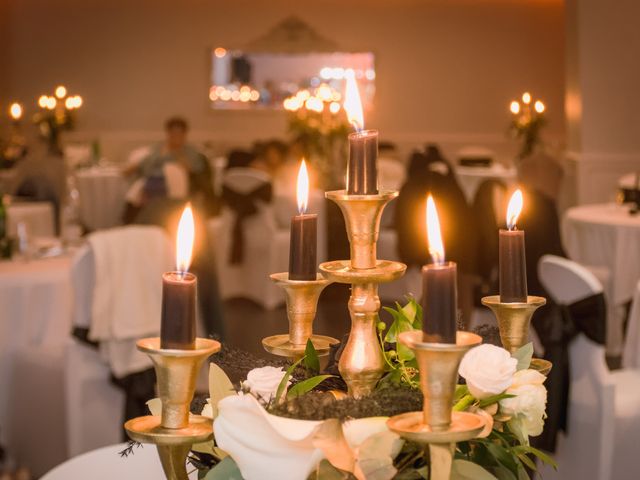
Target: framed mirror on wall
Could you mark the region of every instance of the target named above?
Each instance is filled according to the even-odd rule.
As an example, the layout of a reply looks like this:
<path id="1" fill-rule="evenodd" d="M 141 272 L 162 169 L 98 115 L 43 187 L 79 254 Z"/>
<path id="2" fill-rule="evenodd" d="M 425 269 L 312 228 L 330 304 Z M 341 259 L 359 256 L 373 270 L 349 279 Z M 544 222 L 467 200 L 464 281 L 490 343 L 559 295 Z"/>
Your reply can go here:
<path id="1" fill-rule="evenodd" d="M 212 49 L 209 96 L 211 107 L 216 110 L 293 109 L 303 102 L 331 105 L 330 99 L 339 104 L 343 95 L 347 76 L 354 74 L 358 84 L 364 109 L 368 109 L 372 104 L 375 92 L 375 60 L 373 52 L 347 52 L 342 50 L 335 43 L 320 36 L 301 20 L 293 17 L 284 20 L 265 35 L 240 48 L 231 49 L 220 46 Z"/>

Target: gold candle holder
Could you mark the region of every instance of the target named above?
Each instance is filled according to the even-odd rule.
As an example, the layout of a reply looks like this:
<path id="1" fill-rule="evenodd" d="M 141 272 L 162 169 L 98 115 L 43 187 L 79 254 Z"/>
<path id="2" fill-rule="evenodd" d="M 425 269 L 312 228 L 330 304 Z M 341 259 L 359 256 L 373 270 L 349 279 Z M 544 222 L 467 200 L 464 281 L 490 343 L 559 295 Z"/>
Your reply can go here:
<path id="1" fill-rule="evenodd" d="M 398 191 L 383 191 L 375 195 L 350 195 L 344 190 L 326 192 L 326 197 L 338 204 L 344 216 L 348 238 L 350 243 L 351 265 L 354 269 L 366 269 L 375 268 L 377 264 L 376 245 L 378 238 L 380 221 L 383 210 L 387 203 L 398 196 Z"/>
<path id="2" fill-rule="evenodd" d="M 408 440 L 429 446 L 431 462 L 431 480 L 449 480 L 456 443 L 474 438 L 485 428 L 485 420 L 479 415 L 468 412 L 453 412 L 453 399 L 458 378 L 458 367 L 465 353 L 482 342 L 481 337 L 470 332 L 458 331 L 455 344 L 423 342 L 423 331 L 410 331 L 399 334 L 399 341 L 413 350 L 419 366 L 421 387 L 424 397 L 423 411 L 417 412 L 410 412 L 392 417 L 387 422 L 388 428 Z"/>
<path id="3" fill-rule="evenodd" d="M 360 270 L 352 268 L 348 260 L 324 263 L 320 265 L 321 272 L 331 281 L 353 285 L 348 305 L 351 321 L 351 328 L 348 340 L 342 353 L 338 365 L 340 373 L 347 384 L 349 395 L 358 398 L 371 393 L 384 372 L 384 361 L 378 340 L 376 327 L 380 305 L 380 300 L 378 296 L 378 284 L 392 281 L 402 276 L 406 269 L 406 265 L 398 262 L 384 261 L 378 261 L 375 268 Z"/>
<path id="4" fill-rule="evenodd" d="M 297 359 L 303 357 L 307 341 L 310 339 L 319 356 L 323 356 L 329 354 L 330 346 L 339 342 L 337 339 L 327 336 L 313 334 L 313 323 L 316 315 L 318 298 L 325 287 L 331 283 L 318 273 L 316 280 L 302 281 L 290 280 L 287 272 L 271 274 L 270 278 L 277 284 L 284 289 L 286 295 L 287 315 L 289 323 L 289 333 L 266 337 L 261 341 L 266 351 L 276 355 Z"/>
<path id="5" fill-rule="evenodd" d="M 351 328 L 348 340 L 342 353 L 338 364 L 339 370 L 348 387 L 349 395 L 357 398 L 370 394 L 384 373 L 384 361 L 378 340 L 376 327 L 380 305 L 378 294 L 378 284 L 395 280 L 404 274 L 407 266 L 401 263 L 377 260 L 376 244 L 378 239 L 381 216 L 386 203 L 398 196 L 398 192 L 386 190 L 374 195 L 351 195 L 344 190 L 326 192 L 326 197 L 339 205 L 344 217 L 350 245 L 351 260 L 344 260 L 327 262 L 320 265 L 320 271 L 329 280 L 353 285 L 348 305 L 351 321 Z"/>
<path id="6" fill-rule="evenodd" d="M 156 373 L 159 395 L 162 405 L 162 412 L 160 416 L 150 415 L 129 420 L 125 424 L 125 429 L 132 440 L 156 445 L 167 480 L 188 480 L 186 468 L 186 459 L 192 445 L 210 440 L 213 434 L 212 423 L 210 419 L 196 415 L 190 415 L 189 410 L 194 393 L 197 374 L 204 361 L 211 355 L 221 349 L 220 343 L 214 340 L 197 338 L 194 350 L 160 349 L 160 337 L 142 339 L 137 342 L 137 348 L 151 357 Z"/>
<path id="7" fill-rule="evenodd" d="M 482 304 L 491 309 L 497 320 L 501 341 L 505 349 L 513 353 L 528 342 L 530 322 L 535 311 L 540 307 L 546 304 L 546 298 L 535 296 L 528 296 L 526 302 L 515 302 L 511 303 L 501 302 L 499 295 L 482 297 Z M 548 360 L 533 358 L 530 366 L 546 376 L 550 371 L 553 365 Z"/>

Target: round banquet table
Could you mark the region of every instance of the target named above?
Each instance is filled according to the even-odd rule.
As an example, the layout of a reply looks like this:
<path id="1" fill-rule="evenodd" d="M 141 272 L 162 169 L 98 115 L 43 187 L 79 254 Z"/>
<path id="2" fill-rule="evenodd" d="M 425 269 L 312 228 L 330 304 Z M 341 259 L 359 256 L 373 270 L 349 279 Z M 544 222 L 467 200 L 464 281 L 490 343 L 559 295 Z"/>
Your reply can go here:
<path id="1" fill-rule="evenodd" d="M 30 202 L 13 200 L 7 207 L 8 217 L 8 230 L 10 235 L 15 236 L 17 233 L 17 225 L 22 222 L 26 225 L 28 235 L 34 237 L 51 237 L 55 236 L 53 205 L 49 202 Z"/>
<path id="2" fill-rule="evenodd" d="M 627 205 L 607 204 L 591 204 L 574 207 L 567 210 L 563 218 L 562 231 L 564 247 L 571 259 L 585 265 L 607 268 L 610 276 L 609 283 L 605 288 L 609 310 L 608 314 L 607 349 L 609 354 L 618 355 L 622 353 L 623 337 L 623 316 L 619 308 L 633 297 L 637 283 L 640 279 L 640 215 L 631 216 Z"/>
<path id="3" fill-rule="evenodd" d="M 481 184 L 487 180 L 498 180 L 503 182 L 508 187 L 516 183 L 517 175 L 516 168 L 507 168 L 498 163 L 494 163 L 490 166 L 486 166 L 471 167 L 458 165 L 454 166 L 454 171 L 468 204 L 473 202 L 477 191 Z"/>
<path id="4" fill-rule="evenodd" d="M 64 419 L 63 360 L 64 346 L 69 339 L 72 322 L 72 307 L 71 257 L 58 257 L 27 262 L 20 260 L 0 262 L 0 443 L 6 446 L 10 455 L 30 464 L 34 471 L 38 470 L 42 473 L 66 458 L 66 427 Z M 46 445 L 44 449 L 34 448 L 34 438 Z"/>
<path id="5" fill-rule="evenodd" d="M 628 327 L 623 356 L 623 367 L 631 369 L 640 369 L 640 280 L 637 285 L 629 316 Z"/>
<path id="6" fill-rule="evenodd" d="M 97 166 L 80 171 L 76 178 L 78 191 L 80 195 L 80 214 L 82 223 L 90 230 L 106 229 L 120 225 L 124 206 L 127 187 L 126 180 L 118 168 L 112 167 Z"/>

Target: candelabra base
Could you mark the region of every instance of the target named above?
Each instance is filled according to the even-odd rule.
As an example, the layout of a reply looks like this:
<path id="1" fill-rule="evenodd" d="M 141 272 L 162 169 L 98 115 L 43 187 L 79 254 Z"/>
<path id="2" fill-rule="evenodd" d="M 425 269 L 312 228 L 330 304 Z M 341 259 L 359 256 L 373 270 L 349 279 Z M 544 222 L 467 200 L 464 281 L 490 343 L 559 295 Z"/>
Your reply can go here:
<path id="1" fill-rule="evenodd" d="M 548 376 L 551 370 L 553 365 L 550 361 L 544 359 L 536 358 L 531 359 L 530 369 L 536 370 L 544 376 Z"/>
<path id="2" fill-rule="evenodd" d="M 485 419 L 479 415 L 468 412 L 452 412 L 450 426 L 444 430 L 434 430 L 424 423 L 424 415 L 423 411 L 415 411 L 402 414 L 392 417 L 387 422 L 388 428 L 404 438 L 414 442 L 423 444 L 440 443 L 455 443 L 469 440 L 475 438 L 485 427 Z"/>
<path id="3" fill-rule="evenodd" d="M 266 337 L 262 340 L 262 344 L 265 350 L 274 355 L 297 359 L 301 358 L 305 353 L 306 344 L 295 344 L 291 343 L 289 334 L 282 334 Z M 339 340 L 329 336 L 317 335 L 313 334 L 309 339 L 312 343 L 319 357 L 329 355 L 331 345 L 339 343 Z"/>

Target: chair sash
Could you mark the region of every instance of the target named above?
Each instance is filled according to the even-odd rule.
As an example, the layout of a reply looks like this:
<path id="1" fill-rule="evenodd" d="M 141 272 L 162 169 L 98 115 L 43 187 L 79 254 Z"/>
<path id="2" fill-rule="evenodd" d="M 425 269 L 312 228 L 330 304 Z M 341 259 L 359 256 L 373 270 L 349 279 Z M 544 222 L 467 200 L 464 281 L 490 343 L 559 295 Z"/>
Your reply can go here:
<path id="1" fill-rule="evenodd" d="M 258 202 L 262 202 L 267 203 L 271 201 L 272 195 L 272 187 L 270 183 L 264 183 L 247 193 L 242 193 L 223 185 L 223 192 L 222 196 L 224 204 L 234 212 L 235 217 L 232 229 L 232 239 L 229 259 L 229 263 L 233 265 L 242 264 L 244 257 L 245 240 L 244 237 L 244 221 L 248 218 L 258 213 Z"/>

